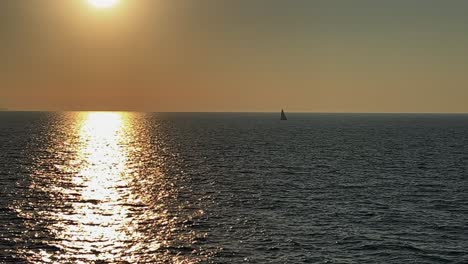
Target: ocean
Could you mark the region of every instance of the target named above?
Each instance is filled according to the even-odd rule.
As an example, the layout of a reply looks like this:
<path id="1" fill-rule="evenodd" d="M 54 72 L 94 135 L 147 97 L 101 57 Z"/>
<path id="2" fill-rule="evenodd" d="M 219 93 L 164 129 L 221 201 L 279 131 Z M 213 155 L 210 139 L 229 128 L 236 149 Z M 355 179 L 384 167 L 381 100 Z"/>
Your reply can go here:
<path id="1" fill-rule="evenodd" d="M 289 121 L 279 121 L 279 113 L 165 113 L 59 112 L 0 112 L 0 263 L 468 263 L 468 115 L 390 114 L 288 114 Z"/>

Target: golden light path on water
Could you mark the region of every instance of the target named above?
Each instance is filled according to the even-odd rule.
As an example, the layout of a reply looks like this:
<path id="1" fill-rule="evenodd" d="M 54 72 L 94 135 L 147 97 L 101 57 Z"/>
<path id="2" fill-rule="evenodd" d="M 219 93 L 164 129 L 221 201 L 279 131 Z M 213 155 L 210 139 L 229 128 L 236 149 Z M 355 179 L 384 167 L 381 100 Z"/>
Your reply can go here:
<path id="1" fill-rule="evenodd" d="M 83 166 L 73 179 L 74 185 L 81 186 L 79 195 L 83 201 L 74 204 L 75 215 L 62 215 L 66 223 L 70 221 L 77 223 L 73 225 L 65 225 L 61 235 L 68 241 L 68 248 L 74 248 L 87 249 L 88 255 L 84 254 L 80 257 L 90 260 L 97 259 L 112 259 L 126 252 L 119 252 L 125 249 L 123 243 L 132 238 L 128 237 L 131 231 L 132 236 L 139 236 L 132 232 L 134 228 L 129 220 L 129 213 L 127 208 L 121 205 L 125 200 L 126 205 L 132 199 L 126 187 L 125 176 L 128 171 L 126 166 L 129 154 L 124 141 L 128 141 L 124 114 L 114 113 L 89 113 L 83 118 L 79 132 L 81 147 L 78 158 L 83 161 Z M 140 203 L 133 199 L 132 203 Z"/>
<path id="2" fill-rule="evenodd" d="M 184 227 L 183 223 L 192 216 L 184 211 L 184 202 L 176 199 L 178 189 L 175 184 L 174 175 L 168 177 L 163 171 L 167 161 L 156 151 L 158 143 L 151 142 L 148 130 L 136 114 L 107 112 L 72 113 L 65 119 L 69 120 L 68 127 L 62 119 L 52 130 L 54 135 L 49 151 L 54 156 L 40 163 L 49 168 L 49 162 L 54 164 L 54 174 L 50 174 L 50 169 L 39 169 L 35 172 L 37 176 L 31 189 L 36 193 L 47 193 L 47 198 L 38 204 L 38 216 L 22 214 L 22 217 L 35 218 L 46 224 L 52 239 L 46 243 L 55 250 L 42 250 L 29 252 L 28 262 L 34 263 L 200 263 L 200 252 L 191 247 L 198 236 L 191 230 Z M 190 249 L 181 253 L 180 248 Z M 199 210 L 194 214 L 204 213 Z"/>

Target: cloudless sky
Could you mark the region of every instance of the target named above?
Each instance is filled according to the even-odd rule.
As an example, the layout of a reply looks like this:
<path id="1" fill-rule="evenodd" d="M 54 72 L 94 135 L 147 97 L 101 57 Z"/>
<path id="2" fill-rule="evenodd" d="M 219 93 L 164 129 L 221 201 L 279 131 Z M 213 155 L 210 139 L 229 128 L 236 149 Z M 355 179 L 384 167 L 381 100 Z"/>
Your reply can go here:
<path id="1" fill-rule="evenodd" d="M 169 0 L 121 0 L 115 8 L 99 10 L 89 5 L 86 0 L 0 0 L 0 108 L 47 110 L 126 110 L 149 111 L 278 111 L 282 108 L 292 111 L 337 112 L 468 112 L 468 1 L 456 0 L 352 0 L 199 0 L 195 1 Z"/>

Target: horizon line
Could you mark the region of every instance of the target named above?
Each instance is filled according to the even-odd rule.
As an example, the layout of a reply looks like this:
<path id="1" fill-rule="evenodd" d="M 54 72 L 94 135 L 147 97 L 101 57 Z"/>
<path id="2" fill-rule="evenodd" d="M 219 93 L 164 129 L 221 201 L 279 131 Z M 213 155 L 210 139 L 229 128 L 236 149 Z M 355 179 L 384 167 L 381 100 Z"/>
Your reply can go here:
<path id="1" fill-rule="evenodd" d="M 54 113 L 63 112 L 101 112 L 140 113 L 208 113 L 217 113 L 221 114 L 226 113 L 236 113 L 240 114 L 245 113 L 245 114 L 254 113 L 263 113 L 267 114 L 272 113 L 280 113 L 282 110 L 274 111 L 151 111 L 129 110 L 50 110 L 28 109 L 18 109 L 0 108 L 0 112 L 51 112 L 49 113 L 56 112 Z M 296 114 L 416 114 L 414 115 L 421 114 L 448 115 L 468 115 L 468 112 L 415 112 L 353 112 L 331 111 L 289 111 L 285 110 L 285 113 Z"/>

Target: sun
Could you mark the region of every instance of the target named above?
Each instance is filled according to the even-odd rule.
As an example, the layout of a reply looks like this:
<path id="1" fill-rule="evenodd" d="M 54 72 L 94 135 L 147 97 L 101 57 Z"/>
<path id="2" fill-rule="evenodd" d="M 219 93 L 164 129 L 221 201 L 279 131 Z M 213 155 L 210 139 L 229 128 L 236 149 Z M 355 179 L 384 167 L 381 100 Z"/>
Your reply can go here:
<path id="1" fill-rule="evenodd" d="M 119 0 L 88 0 L 89 3 L 93 6 L 100 9 L 110 8 L 118 4 Z"/>

